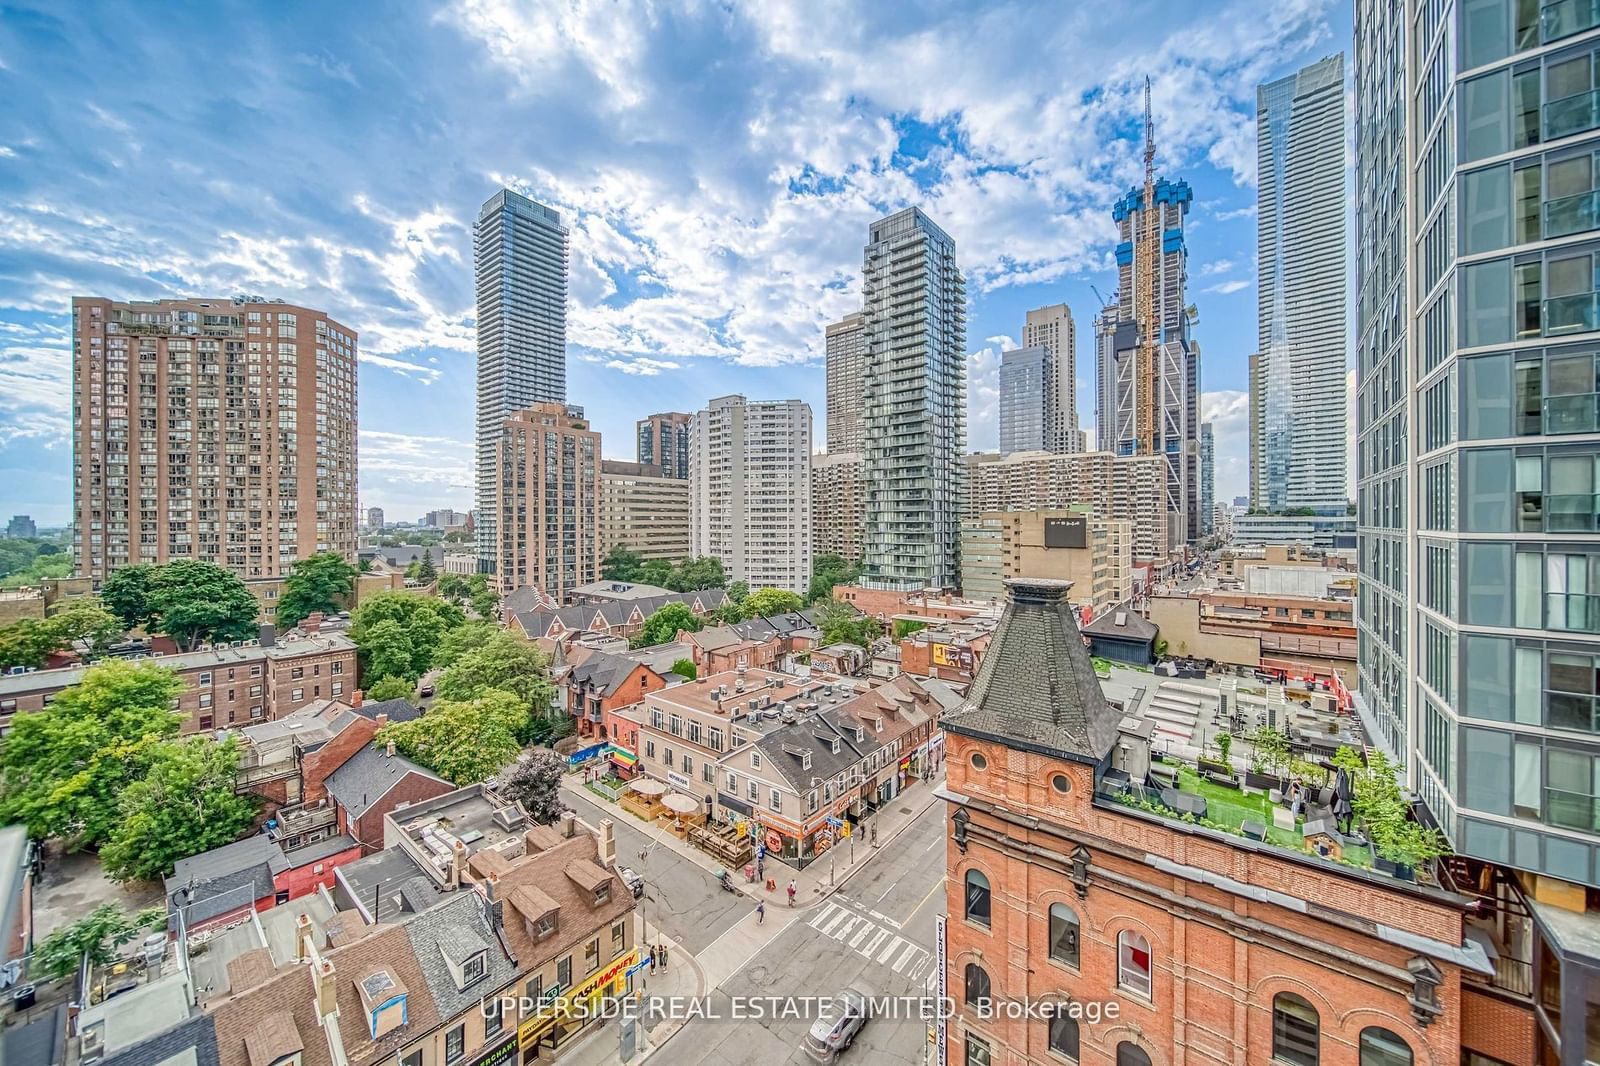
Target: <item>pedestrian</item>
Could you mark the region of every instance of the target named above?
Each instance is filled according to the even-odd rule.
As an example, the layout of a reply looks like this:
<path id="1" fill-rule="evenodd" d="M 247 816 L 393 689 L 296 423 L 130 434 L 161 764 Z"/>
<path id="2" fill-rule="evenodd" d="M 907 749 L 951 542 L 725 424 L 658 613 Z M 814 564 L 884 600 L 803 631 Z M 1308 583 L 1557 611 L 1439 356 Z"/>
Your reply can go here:
<path id="1" fill-rule="evenodd" d="M 1306 800 L 1306 789 L 1301 779 L 1297 778 L 1291 783 L 1290 794 L 1290 808 L 1292 817 L 1298 819 L 1303 812 Z"/>
<path id="2" fill-rule="evenodd" d="M 792 878 L 787 887 L 788 902 L 790 907 L 794 906 L 796 894 L 796 883 Z"/>
<path id="3" fill-rule="evenodd" d="M 666 945 L 662 944 L 657 948 L 660 965 L 663 973 L 666 971 L 668 962 L 668 950 Z"/>
<path id="4" fill-rule="evenodd" d="M 652 944 L 649 951 L 649 959 L 650 973 L 655 974 L 657 965 L 656 950 Z"/>
<path id="5" fill-rule="evenodd" d="M 758 924 L 762 924 L 764 919 L 764 901 L 758 901 L 756 908 L 756 913 Z"/>

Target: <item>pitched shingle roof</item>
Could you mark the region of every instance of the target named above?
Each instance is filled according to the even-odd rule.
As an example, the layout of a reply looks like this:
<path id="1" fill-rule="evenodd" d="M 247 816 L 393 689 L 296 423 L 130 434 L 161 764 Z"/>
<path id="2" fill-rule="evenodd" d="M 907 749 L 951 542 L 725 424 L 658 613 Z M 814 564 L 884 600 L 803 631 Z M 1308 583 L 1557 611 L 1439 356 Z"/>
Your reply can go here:
<path id="1" fill-rule="evenodd" d="M 360 714 L 374 719 L 381 714 L 386 714 L 390 722 L 407 722 L 422 716 L 422 710 L 403 697 L 396 699 L 365 703 L 355 710 Z"/>
<path id="2" fill-rule="evenodd" d="M 275 894 L 274 877 L 291 867 L 279 846 L 262 834 L 254 834 L 245 839 L 178 861 L 173 874 L 164 881 L 168 899 L 192 885 L 193 891 L 189 902 L 182 904 L 185 923 L 190 927 L 220 915 L 251 905 L 257 900 Z M 176 929 L 176 913 L 169 920 L 169 927 Z"/>
<path id="3" fill-rule="evenodd" d="M 483 902 L 476 892 L 461 892 L 454 897 L 406 921 L 405 929 L 429 989 L 442 1017 L 451 1018 L 476 1004 L 483 995 L 502 988 L 516 976 L 519 968 L 507 959 L 485 916 Z M 485 975 L 464 988 L 457 987 L 449 962 L 453 962 L 459 967 L 470 955 L 483 951 L 486 960 Z"/>
<path id="4" fill-rule="evenodd" d="M 1093 619 L 1082 627 L 1082 633 L 1092 636 L 1106 636 L 1145 641 L 1153 641 L 1158 637 L 1159 628 L 1143 616 L 1126 605 L 1119 605 Z"/>
<path id="5" fill-rule="evenodd" d="M 353 818 L 358 818 L 378 802 L 392 788 L 410 773 L 416 773 L 448 787 L 448 782 L 424 767 L 400 755 L 388 756 L 383 749 L 368 745 L 354 753 L 325 780 L 325 788 Z"/>
<path id="6" fill-rule="evenodd" d="M 1009 600 L 965 701 L 941 719 L 945 730 L 1097 765 L 1115 744 L 1120 716 L 1107 705 L 1079 631 L 1075 613 L 1066 600 L 1072 582 L 1021 578 L 1007 580 Z"/>

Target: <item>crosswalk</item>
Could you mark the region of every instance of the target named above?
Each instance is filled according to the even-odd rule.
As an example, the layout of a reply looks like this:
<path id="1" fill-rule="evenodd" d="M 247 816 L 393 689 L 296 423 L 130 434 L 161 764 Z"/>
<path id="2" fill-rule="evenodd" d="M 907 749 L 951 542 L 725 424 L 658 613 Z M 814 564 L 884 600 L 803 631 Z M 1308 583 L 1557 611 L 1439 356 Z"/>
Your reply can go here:
<path id="1" fill-rule="evenodd" d="M 924 982 L 932 976 L 933 962 L 930 952 L 898 935 L 898 924 L 882 915 L 867 916 L 830 899 L 810 916 L 808 924 L 817 931 L 845 945 L 858 954 L 903 976 L 913 982 Z"/>

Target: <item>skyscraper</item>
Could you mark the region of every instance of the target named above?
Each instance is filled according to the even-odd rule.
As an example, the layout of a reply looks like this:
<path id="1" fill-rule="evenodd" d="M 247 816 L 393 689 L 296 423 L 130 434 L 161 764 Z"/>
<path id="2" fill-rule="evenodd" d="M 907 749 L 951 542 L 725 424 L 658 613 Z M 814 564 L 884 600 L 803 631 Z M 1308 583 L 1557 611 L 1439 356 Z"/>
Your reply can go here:
<path id="1" fill-rule="evenodd" d="M 712 556 L 722 561 L 729 581 L 746 581 L 751 588 L 776 587 L 804 595 L 810 586 L 812 557 L 811 466 L 812 409 L 803 401 L 748 401 L 741 395 L 717 398 L 692 416 L 690 442 L 690 553 L 695 556 Z"/>
<path id="2" fill-rule="evenodd" d="M 385 523 L 385 518 L 384 509 L 377 507 L 369 507 L 366 512 L 366 528 L 373 531 L 381 530 Z"/>
<path id="3" fill-rule="evenodd" d="M 94 296 L 73 299 L 75 572 L 99 582 L 121 566 L 191 558 L 215 563 L 245 578 L 282 577 L 296 560 L 324 550 L 355 559 L 357 517 L 357 334 L 320 311 L 259 298 L 167 300 L 123 303 Z"/>
<path id="4" fill-rule="evenodd" d="M 826 327 L 826 359 L 827 421 L 826 444 L 828 453 L 862 453 L 865 443 L 863 418 L 865 363 L 864 316 L 857 311 Z"/>
<path id="5" fill-rule="evenodd" d="M 1205 422 L 1201 424 L 1200 447 L 1200 485 L 1199 502 L 1201 513 L 1201 531 L 1203 535 L 1209 535 L 1213 532 L 1215 524 L 1214 503 L 1214 477 L 1215 447 L 1212 422 Z"/>
<path id="6" fill-rule="evenodd" d="M 1371 736 L 1406 763 L 1410 783 L 1458 853 L 1456 864 L 1487 897 L 1496 952 L 1495 992 L 1536 1019 L 1525 1031 L 1540 1047 L 1513 1061 L 1580 1062 L 1593 1055 L 1585 1024 L 1600 972 L 1588 903 L 1600 881 L 1600 528 L 1600 409 L 1595 405 L 1600 306 L 1594 297 L 1600 214 L 1595 212 L 1593 160 L 1600 149 L 1600 115 L 1592 106 L 1595 9 L 1575 4 L 1394 5 L 1380 0 L 1358 0 L 1355 15 L 1358 314 L 1357 363 L 1359 712 Z"/>
<path id="7" fill-rule="evenodd" d="M 477 519 L 475 525 L 480 571 L 493 574 L 497 555 L 496 518 L 500 510 L 496 498 L 498 482 L 495 454 L 507 416 L 540 403 L 566 403 L 566 309 L 568 270 L 568 232 L 561 224 L 560 213 L 504 188 L 484 203 L 474 226 L 474 243 L 477 313 Z"/>
<path id="8" fill-rule="evenodd" d="M 864 521 L 864 507 L 862 474 L 863 460 L 859 453 L 848 452 L 830 453 L 812 456 L 812 542 L 814 554 L 833 553 L 849 561 L 861 558 Z"/>
<path id="9" fill-rule="evenodd" d="M 1082 451 L 1076 404 L 1076 328 L 1069 308 L 1064 302 L 1028 311 L 1025 317 L 1022 346 L 1043 348 L 1048 355 L 1044 364 L 1045 378 L 1041 394 L 1045 421 L 1042 447 L 1050 452 L 1067 453 Z"/>
<path id="10" fill-rule="evenodd" d="M 689 521 L 691 484 L 688 479 L 668 475 L 659 467 L 642 464 L 604 460 L 601 464 L 601 555 L 622 544 L 648 561 L 657 559 L 677 563 L 690 554 Z"/>
<path id="11" fill-rule="evenodd" d="M 579 407 L 552 403 L 535 404 L 504 419 L 495 454 L 498 488 L 496 583 L 502 594 L 526 587 L 540 589 L 561 603 L 566 590 L 598 580 L 600 561 L 606 548 L 601 545 L 601 435 L 590 428 Z"/>
<path id="12" fill-rule="evenodd" d="M 1102 443 L 1120 455 L 1147 454 L 1164 455 L 1168 464 L 1167 507 L 1174 545 L 1196 540 L 1200 533 L 1198 451 L 1200 376 L 1200 349 L 1190 332 L 1191 320 L 1186 299 L 1186 247 L 1183 222 L 1194 196 L 1188 182 L 1153 178 L 1153 130 L 1146 117 L 1147 187 L 1131 189 L 1112 208 L 1120 237 L 1115 252 L 1119 275 L 1116 303 L 1103 311 L 1096 332 L 1101 405 L 1096 417 Z"/>
<path id="13" fill-rule="evenodd" d="M 1258 192 L 1258 355 L 1251 374 L 1252 410 L 1251 493 L 1254 508 L 1275 512 L 1309 507 L 1321 514 L 1344 514 L 1347 505 L 1344 442 L 1346 438 L 1346 222 L 1344 58 L 1342 53 L 1318 61 L 1289 76 L 1259 87 L 1257 107 Z"/>
<path id="14" fill-rule="evenodd" d="M 1116 451 L 1116 347 L 1117 329 L 1120 318 L 1119 304 L 1115 299 L 1098 310 L 1094 320 L 1096 374 L 1095 387 L 1095 437 L 1094 450 L 1108 452 Z"/>
<path id="15" fill-rule="evenodd" d="M 1050 353 L 1044 347 L 1027 347 L 1003 352 L 999 370 L 998 423 L 999 450 L 1002 454 L 1046 450 L 1047 424 L 1050 420 L 1050 405 L 1046 401 L 1049 376 Z"/>
<path id="16" fill-rule="evenodd" d="M 684 479 L 689 478 L 689 433 L 690 415 L 686 413 L 669 412 L 650 415 L 636 423 L 636 461 L 646 466 L 656 467 L 663 476 Z"/>
<path id="17" fill-rule="evenodd" d="M 963 510 L 966 382 L 965 281 L 956 263 L 954 241 L 914 206 L 873 223 L 863 254 L 863 313 L 866 350 L 865 409 L 867 523 L 863 581 L 871 586 L 888 588 L 955 587 L 959 584 L 960 519 Z"/>

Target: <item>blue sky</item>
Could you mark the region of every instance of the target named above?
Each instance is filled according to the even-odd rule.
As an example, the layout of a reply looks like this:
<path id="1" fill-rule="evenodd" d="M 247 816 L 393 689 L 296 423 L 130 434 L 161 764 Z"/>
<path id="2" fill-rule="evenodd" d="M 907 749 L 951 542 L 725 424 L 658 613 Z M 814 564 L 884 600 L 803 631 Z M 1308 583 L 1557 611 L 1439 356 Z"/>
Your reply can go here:
<path id="1" fill-rule="evenodd" d="M 365 5 L 290 3 L 0 5 L 0 261 L 0 510 L 63 523 L 70 515 L 69 299 L 80 293 L 127 299 L 257 293 L 323 308 L 360 332 L 361 501 L 408 520 L 435 506 L 469 507 L 474 374 L 470 225 L 481 202 L 506 183 L 562 210 L 573 232 L 568 399 L 589 409 L 609 457 L 632 459 L 632 421 L 653 410 L 692 410 L 717 394 L 806 399 L 823 418 L 823 325 L 858 306 L 861 246 L 873 218 L 919 203 L 955 238 L 969 286 L 970 445 L 993 447 L 997 357 L 1029 308 L 1065 300 L 1077 318 L 1080 419 L 1092 424 L 1092 291 L 1113 288 L 1111 201 L 1139 177 L 1138 114 L 1144 75 L 1152 77 L 1161 171 L 1196 188 L 1189 228 L 1191 301 L 1198 305 L 1206 410 L 1217 422 L 1219 499 L 1246 491 L 1245 366 L 1255 341 L 1254 86 L 1349 45 L 1349 5 L 1325 0 L 1097 4 L 948 2 L 881 4 L 764 0 L 760 4 L 477 0 L 465 3 Z"/>

